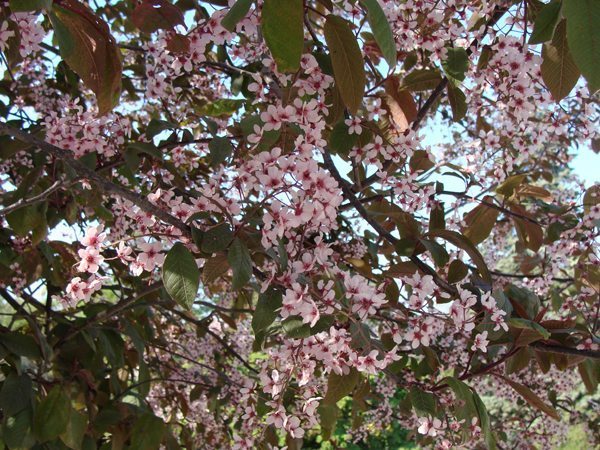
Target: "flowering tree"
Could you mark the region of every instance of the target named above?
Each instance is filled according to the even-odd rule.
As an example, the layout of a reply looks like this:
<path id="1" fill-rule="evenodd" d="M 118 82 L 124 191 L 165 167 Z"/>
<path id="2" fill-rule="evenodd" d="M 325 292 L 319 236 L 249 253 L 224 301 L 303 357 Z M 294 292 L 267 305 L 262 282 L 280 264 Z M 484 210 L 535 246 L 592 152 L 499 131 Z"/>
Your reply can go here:
<path id="1" fill-rule="evenodd" d="M 586 189 L 568 165 L 580 145 L 598 149 L 596 90 L 600 88 L 600 3 L 595 0 L 510 1 L 418 0 L 1 0 L 0 41 L 4 78 L 0 83 L 0 267 L 1 441 L 9 448 L 288 448 L 366 445 L 400 424 L 419 445 L 441 448 L 550 448 L 572 422 L 598 428 L 598 404 L 585 403 L 600 381 L 600 262 L 598 253 L 600 186 Z"/>

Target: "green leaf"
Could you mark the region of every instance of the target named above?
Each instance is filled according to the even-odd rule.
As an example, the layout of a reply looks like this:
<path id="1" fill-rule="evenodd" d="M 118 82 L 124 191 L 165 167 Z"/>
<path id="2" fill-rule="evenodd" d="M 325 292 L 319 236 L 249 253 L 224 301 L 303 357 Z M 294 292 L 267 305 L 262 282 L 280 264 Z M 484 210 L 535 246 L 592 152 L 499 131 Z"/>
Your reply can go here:
<path id="1" fill-rule="evenodd" d="M 233 233 L 229 224 L 224 222 L 207 230 L 203 235 L 201 247 L 202 251 L 209 253 L 214 253 L 225 250 L 233 239 Z"/>
<path id="2" fill-rule="evenodd" d="M 359 135 L 353 134 L 349 134 L 349 129 L 343 119 L 335 124 L 329 136 L 329 147 L 334 153 L 346 156 L 356 144 Z"/>
<path id="3" fill-rule="evenodd" d="M 347 21 L 335 15 L 329 14 L 326 18 L 324 29 L 324 34 L 330 53 L 334 74 L 334 78 L 342 99 L 347 108 L 353 114 L 355 115 L 362 103 L 366 81 L 363 56 L 357 41 L 351 30 L 350 25 Z"/>
<path id="4" fill-rule="evenodd" d="M 35 339 L 31 336 L 16 332 L 12 333 L 6 333 L 0 334 L 0 343 L 11 352 L 19 356 L 30 358 L 40 358 L 41 355 L 39 347 Z"/>
<path id="5" fill-rule="evenodd" d="M 448 98 L 451 107 L 452 113 L 453 121 L 457 122 L 464 118 L 467 112 L 466 96 L 459 88 L 455 86 L 451 83 L 449 83 L 447 88 Z"/>
<path id="6" fill-rule="evenodd" d="M 479 417 L 479 421 L 487 448 L 489 450 L 494 450 L 497 448 L 495 439 L 492 433 L 490 425 L 490 421 L 488 413 L 485 405 L 477 393 L 473 391 L 473 397 L 474 401 Z"/>
<path id="7" fill-rule="evenodd" d="M 432 240 L 420 239 L 421 244 L 427 249 L 431 255 L 437 267 L 441 267 L 445 266 L 449 260 L 449 256 L 447 252 L 444 247 Z"/>
<path id="8" fill-rule="evenodd" d="M 7 417 L 3 422 L 1 442 L 11 449 L 24 448 L 32 448 L 35 443 L 35 437 L 31 434 L 32 418 L 32 414 L 31 409 L 27 408 L 20 411 L 19 413 L 12 417 Z"/>
<path id="9" fill-rule="evenodd" d="M 469 59 L 467 52 L 464 48 L 447 48 L 447 58 L 441 63 L 444 70 L 448 76 L 456 80 L 463 81 L 465 78 L 465 74 L 468 69 Z"/>
<path id="10" fill-rule="evenodd" d="M 210 154 L 210 162 L 212 167 L 217 167 L 228 159 L 232 153 L 233 149 L 231 143 L 228 138 L 222 137 L 215 137 L 209 142 L 208 146 Z"/>
<path id="11" fill-rule="evenodd" d="M 167 292 L 175 302 L 188 309 L 191 309 L 198 290 L 200 273 L 193 255 L 189 251 L 183 243 L 176 243 L 167 254 L 163 266 L 163 272 L 162 276 L 164 285 Z"/>
<path id="12" fill-rule="evenodd" d="M 296 72 L 299 68 L 304 45 L 304 34 L 303 23 L 304 9 L 302 0 L 264 0 L 261 15 L 261 25 L 264 38 L 280 72 Z"/>
<path id="13" fill-rule="evenodd" d="M 543 45 L 542 54 L 541 75 L 546 86 L 550 91 L 555 101 L 558 102 L 567 96 L 575 86 L 579 78 L 580 74 L 578 69 L 570 53 L 567 42 L 566 21 L 562 20 L 557 27 L 551 42 Z"/>
<path id="14" fill-rule="evenodd" d="M 68 425 L 71 412 L 71 406 L 69 398 L 60 385 L 56 385 L 40 403 L 35 411 L 33 422 L 33 429 L 36 436 L 42 442 L 48 441 L 56 438 L 61 434 L 66 431 Z"/>
<path id="15" fill-rule="evenodd" d="M 327 390 L 323 402 L 325 404 L 334 404 L 346 396 L 352 393 L 358 382 L 360 377 L 359 372 L 355 369 L 353 367 L 347 375 L 339 375 L 332 371 L 328 378 Z"/>
<path id="16" fill-rule="evenodd" d="M 100 116 L 107 113 L 118 104 L 121 90 L 121 82 L 122 68 L 120 52 L 107 24 L 87 7 L 75 0 L 64 0 L 59 4 L 55 2 L 52 11 L 49 15 L 62 57 L 72 70 L 80 76 L 87 88 L 91 89 L 96 95 Z"/>
<path id="17" fill-rule="evenodd" d="M 48 206 L 48 202 L 40 202 L 35 204 L 17 209 L 6 216 L 6 218 L 11 228 L 20 236 L 26 236 L 31 231 L 35 234 L 39 234 L 43 235 L 42 240 L 45 235 L 44 231 L 47 231 L 47 224 L 46 215 Z"/>
<path id="18" fill-rule="evenodd" d="M 145 413 L 136 422 L 132 431 L 131 444 L 128 450 L 154 450 L 159 449 L 166 427 L 163 420 L 150 413 Z"/>
<path id="19" fill-rule="evenodd" d="M 600 2 L 597 0 L 564 0 L 562 13 L 567 20 L 567 33 L 568 45 L 572 56 L 580 71 L 588 82 L 589 90 L 593 95 L 600 87 L 600 25 Z"/>
<path id="20" fill-rule="evenodd" d="M 434 237 L 439 237 L 466 251 L 477 267 L 483 279 L 487 282 L 491 284 L 491 276 L 482 255 L 472 243 L 464 236 L 457 232 L 449 230 L 431 230 L 427 235 Z"/>
<path id="21" fill-rule="evenodd" d="M 252 328 L 256 336 L 257 335 L 264 331 L 274 322 L 278 315 L 278 310 L 282 305 L 282 294 L 280 291 L 270 287 L 266 292 L 260 294 L 256 305 L 252 320 Z"/>
<path id="22" fill-rule="evenodd" d="M 538 13 L 534 23 L 534 28 L 528 42 L 530 44 L 538 44 L 549 41 L 552 39 L 556 25 L 560 16 L 560 12 L 562 4 L 560 0 L 554 0 L 542 6 L 542 8 Z"/>
<path id="23" fill-rule="evenodd" d="M 506 377 L 502 377 L 522 398 L 526 400 L 527 403 L 548 415 L 558 421 L 560 420 L 560 416 L 556 410 L 551 406 L 545 402 L 539 397 L 529 388 Z"/>
<path id="24" fill-rule="evenodd" d="M 422 390 L 416 387 L 412 387 L 409 392 L 409 397 L 414 409 L 420 414 L 433 416 L 435 415 L 436 405 L 435 398 L 433 394 Z"/>
<path id="25" fill-rule="evenodd" d="M 237 0 L 227 13 L 222 19 L 221 24 L 224 28 L 231 32 L 235 30 L 237 23 L 244 18 L 247 14 L 254 0 Z"/>
<path id="26" fill-rule="evenodd" d="M 456 414 L 459 419 L 466 419 L 469 424 L 472 417 L 478 417 L 477 407 L 476 407 L 473 393 L 469 386 L 456 378 L 449 377 L 444 380 L 454 392 L 457 398 L 463 402 L 462 406 L 456 409 Z"/>
<path id="27" fill-rule="evenodd" d="M 11 372 L 5 380 L 0 391 L 0 408 L 2 409 L 5 416 L 12 416 L 31 405 L 32 391 L 32 383 L 30 378 L 25 374 L 18 375 L 14 372 Z"/>
<path id="28" fill-rule="evenodd" d="M 393 68 L 397 62 L 397 51 L 392 31 L 386 16 L 379 3 L 378 0 L 359 0 L 367 9 L 367 19 L 377 43 L 390 68 Z"/>
<path id="29" fill-rule="evenodd" d="M 146 128 L 145 134 L 146 138 L 151 139 L 163 131 L 177 129 L 178 127 L 177 125 L 172 123 L 168 121 L 157 119 L 151 119 Z"/>
<path id="30" fill-rule="evenodd" d="M 414 92 L 422 91 L 434 89 L 443 80 L 438 70 L 424 69 L 417 69 L 406 75 L 402 81 L 402 88 Z"/>
<path id="31" fill-rule="evenodd" d="M 72 449 L 77 450 L 81 449 L 87 425 L 87 416 L 74 410 L 71 413 L 69 422 L 66 431 L 59 436 L 66 446 Z"/>
<path id="32" fill-rule="evenodd" d="M 237 290 L 244 286 L 250 279 L 252 274 L 252 260 L 245 244 L 239 238 L 235 238 L 230 246 L 228 250 L 227 259 L 229 264 L 233 272 L 232 289 Z"/>
<path id="33" fill-rule="evenodd" d="M 52 6 L 52 0 L 9 0 L 9 6 L 12 13 L 19 12 L 35 11 L 43 9 L 50 9 Z"/>

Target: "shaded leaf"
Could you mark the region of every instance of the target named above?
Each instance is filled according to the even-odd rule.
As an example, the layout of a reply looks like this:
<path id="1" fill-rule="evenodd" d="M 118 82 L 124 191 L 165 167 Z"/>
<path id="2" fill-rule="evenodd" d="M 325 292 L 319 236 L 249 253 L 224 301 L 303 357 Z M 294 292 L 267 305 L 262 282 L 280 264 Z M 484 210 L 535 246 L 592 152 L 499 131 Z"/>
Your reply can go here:
<path id="1" fill-rule="evenodd" d="M 532 406 L 543 412 L 556 420 L 560 420 L 560 417 L 557 411 L 550 405 L 546 403 L 533 392 L 532 390 L 525 386 L 506 377 L 501 377 L 524 399 Z"/>
<path id="2" fill-rule="evenodd" d="M 231 143 L 228 138 L 222 137 L 215 137 L 210 141 L 208 145 L 210 154 L 210 162 L 212 167 L 216 167 L 226 161 L 227 157 L 228 159 L 232 153 L 233 149 Z"/>
<path id="3" fill-rule="evenodd" d="M 405 76 L 402 82 L 402 88 L 411 91 L 423 91 L 433 89 L 443 80 L 440 74 L 437 70 L 425 69 L 412 70 L 407 76 Z"/>
<path id="4" fill-rule="evenodd" d="M 446 240 L 459 248 L 463 249 L 471 258 L 477 267 L 483 279 L 491 284 L 491 276 L 482 255 L 472 243 L 464 236 L 457 232 L 449 230 L 432 230 L 427 233 L 428 236 L 439 237 Z"/>
<path id="5" fill-rule="evenodd" d="M 463 48 L 447 48 L 447 58 L 442 61 L 442 66 L 448 76 L 457 80 L 462 81 L 465 79 L 465 74 L 468 69 L 469 61 L 467 51 Z"/>
<path id="6" fill-rule="evenodd" d="M 366 81 L 366 77 L 364 69 L 364 61 L 360 48 L 348 22 L 340 17 L 331 14 L 327 16 L 324 28 L 324 33 L 327 44 L 329 48 L 334 74 L 336 84 L 345 105 L 352 114 L 356 114 L 362 102 Z"/>
<path id="7" fill-rule="evenodd" d="M 327 390 L 322 403 L 329 403 L 334 404 L 346 396 L 352 393 L 358 382 L 360 377 L 359 372 L 355 369 L 353 367 L 347 375 L 339 375 L 332 371 L 328 377 Z"/>
<path id="8" fill-rule="evenodd" d="M 177 7 L 165 0 L 143 0 L 134 10 L 131 18 L 136 27 L 142 31 L 147 33 L 151 33 L 161 29 L 168 30 L 172 30 L 175 26 L 180 25 L 185 26 L 185 22 L 183 12 Z"/>
<path id="9" fill-rule="evenodd" d="M 449 100 L 452 112 L 453 121 L 459 121 L 464 118 L 467 112 L 467 108 L 466 97 L 464 93 L 457 87 L 449 83 L 447 87 L 448 99 Z"/>
<path id="10" fill-rule="evenodd" d="M 235 29 L 238 22 L 244 18 L 247 14 L 254 0 L 237 0 L 231 7 L 227 13 L 220 22 L 222 26 L 229 31 L 233 32 Z"/>
<path id="11" fill-rule="evenodd" d="M 179 304 L 187 309 L 191 309 L 198 290 L 200 273 L 195 260 L 193 256 L 183 243 L 176 243 L 168 252 L 163 264 L 162 273 L 162 277 L 165 288 L 170 297 Z"/>
<path id="12" fill-rule="evenodd" d="M 252 260 L 245 244 L 239 238 L 235 238 L 230 246 L 226 257 L 233 272 L 232 289 L 237 290 L 244 286 L 250 279 L 252 274 Z"/>
<path id="13" fill-rule="evenodd" d="M 233 239 L 233 233 L 229 224 L 224 222 L 205 231 L 205 232 L 202 238 L 201 249 L 207 253 L 214 253 L 225 250 Z"/>
<path id="14" fill-rule="evenodd" d="M 562 4 L 560 0 L 554 0 L 549 3 L 545 4 L 538 13 L 535 19 L 533 31 L 528 42 L 530 44 L 538 44 L 549 41 L 552 39 L 556 25 L 560 16 L 560 12 Z"/>
<path id="15" fill-rule="evenodd" d="M 163 420 L 150 413 L 146 413 L 141 416 L 133 427 L 131 441 L 130 450 L 154 450 L 159 449 L 166 427 L 166 426 Z"/>
<path id="16" fill-rule="evenodd" d="M 36 408 L 33 421 L 33 429 L 36 436 L 42 442 L 57 438 L 61 434 L 66 431 L 68 425 L 71 412 L 71 406 L 69 398 L 60 385 L 56 385 L 40 403 Z"/>
<path id="17" fill-rule="evenodd" d="M 32 392 L 32 383 L 30 378 L 25 374 L 17 375 L 15 372 L 11 372 L 6 379 L 5 379 L 0 392 L 0 407 L 2 409 L 5 416 L 12 416 L 26 408 L 31 404 Z"/>

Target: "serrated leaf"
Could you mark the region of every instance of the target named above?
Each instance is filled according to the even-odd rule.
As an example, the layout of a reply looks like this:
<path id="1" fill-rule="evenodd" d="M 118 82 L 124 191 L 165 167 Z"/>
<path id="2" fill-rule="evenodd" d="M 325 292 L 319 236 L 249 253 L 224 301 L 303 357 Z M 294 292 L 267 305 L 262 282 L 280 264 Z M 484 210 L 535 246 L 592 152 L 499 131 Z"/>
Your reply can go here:
<path id="1" fill-rule="evenodd" d="M 549 41 L 552 39 L 556 25 L 560 16 L 560 12 L 562 4 L 560 0 L 555 0 L 544 5 L 538 13 L 535 19 L 533 31 L 528 42 L 530 44 L 538 44 Z"/>
<path id="2" fill-rule="evenodd" d="M 378 0 L 359 0 L 367 8 L 367 19 L 368 21 L 376 41 L 388 65 L 393 69 L 397 62 L 397 51 L 392 31 L 386 16 L 379 3 Z"/>
<path id="3" fill-rule="evenodd" d="M 564 0 L 562 12 L 567 21 L 567 33 L 568 45 L 572 56 L 580 71 L 587 81 L 591 93 L 595 93 L 600 87 L 600 28 L 598 25 L 600 22 L 600 2 L 596 0 Z"/>
<path id="4" fill-rule="evenodd" d="M 227 13 L 221 21 L 221 25 L 226 29 L 231 32 L 235 31 L 236 26 L 247 14 L 254 0 L 237 0 L 231 7 Z"/>
<path id="5" fill-rule="evenodd" d="M 121 90 L 121 82 L 122 68 L 120 52 L 107 24 L 84 5 L 76 0 L 63 0 L 59 3 L 54 3 L 52 11 L 49 15 L 62 57 L 72 70 L 80 76 L 86 87 L 92 90 L 96 95 L 100 115 L 104 115 L 111 110 L 118 104 Z"/>
<path id="6" fill-rule="evenodd" d="M 353 114 L 355 115 L 362 103 L 366 81 L 363 56 L 355 36 L 352 32 L 350 27 L 349 22 L 335 15 L 329 14 L 326 19 L 324 30 L 325 39 L 329 48 L 333 69 L 335 82 L 344 103 L 348 109 Z"/>
<path id="7" fill-rule="evenodd" d="M 228 249 L 227 258 L 229 265 L 232 269 L 233 274 L 232 285 L 233 290 L 237 290 L 244 286 L 250 279 L 252 274 L 252 260 L 245 244 L 239 238 L 235 238 Z"/>
<path id="8" fill-rule="evenodd" d="M 187 309 L 191 309 L 199 287 L 199 280 L 200 274 L 195 259 L 188 249 L 181 243 L 176 243 L 167 254 L 163 264 L 162 273 L 163 282 L 166 290 L 170 297 L 179 304 Z"/>
<path id="9" fill-rule="evenodd" d="M 562 20 L 557 27 L 551 42 L 544 44 L 542 51 L 542 59 L 541 70 L 542 78 L 546 86 L 550 91 L 555 101 L 558 102 L 568 95 L 575 86 L 580 75 L 579 71 L 573 60 L 567 43 L 566 26 L 566 21 Z"/>
<path id="10" fill-rule="evenodd" d="M 261 25 L 264 38 L 280 72 L 296 72 L 299 68 L 304 45 L 304 33 L 303 24 L 304 8 L 302 0 L 264 0 L 261 15 Z"/>
<path id="11" fill-rule="evenodd" d="M 66 394 L 61 386 L 56 385 L 40 403 L 36 408 L 33 421 L 33 429 L 36 436 L 42 442 L 48 441 L 56 438 L 67 429 L 68 424 L 71 412 L 71 406 L 69 398 Z"/>

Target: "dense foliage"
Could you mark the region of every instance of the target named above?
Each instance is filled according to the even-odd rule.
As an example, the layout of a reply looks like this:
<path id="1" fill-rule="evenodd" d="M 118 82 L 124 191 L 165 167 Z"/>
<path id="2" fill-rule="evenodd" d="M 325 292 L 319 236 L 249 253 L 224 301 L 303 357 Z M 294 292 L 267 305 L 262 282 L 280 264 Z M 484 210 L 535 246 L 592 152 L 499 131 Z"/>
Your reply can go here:
<path id="1" fill-rule="evenodd" d="M 560 443 L 571 424 L 587 427 L 591 445 L 598 429 L 599 401 L 593 400 L 600 377 L 600 261 L 599 257 L 600 185 L 586 189 L 568 165 L 581 147 L 599 148 L 597 91 L 600 87 L 600 2 L 593 0 L 273 0 L 0 0 L 0 47 L 3 78 L 0 82 L 0 408 L 2 441 L 7 448 L 89 449 L 224 448 L 394 448 L 405 440 L 434 448 L 549 448 Z"/>

